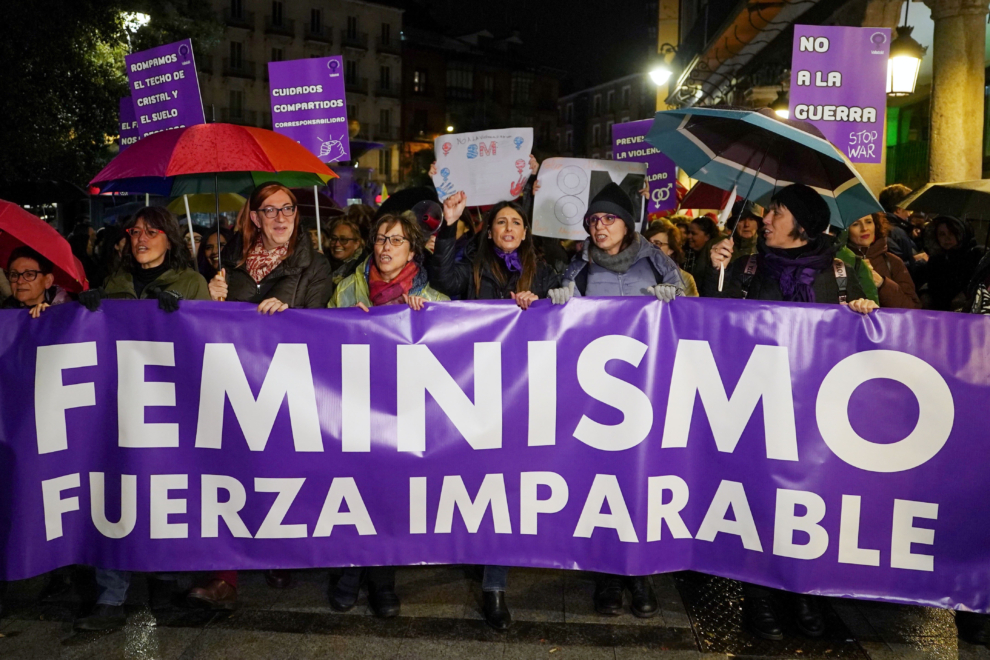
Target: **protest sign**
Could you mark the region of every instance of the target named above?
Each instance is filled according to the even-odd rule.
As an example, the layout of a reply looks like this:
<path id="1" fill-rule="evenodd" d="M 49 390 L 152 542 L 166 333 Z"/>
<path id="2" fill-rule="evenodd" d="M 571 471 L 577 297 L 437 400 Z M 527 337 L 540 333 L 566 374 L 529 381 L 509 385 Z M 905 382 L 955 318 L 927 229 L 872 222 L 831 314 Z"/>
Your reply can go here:
<path id="1" fill-rule="evenodd" d="M 790 118 L 811 123 L 854 163 L 880 163 L 885 141 L 886 84 L 890 41 L 890 29 L 808 25 L 795 25 L 789 97 Z"/>
<path id="2" fill-rule="evenodd" d="M 312 152 L 323 162 L 343 162 L 351 160 L 347 117 L 343 60 L 341 56 L 268 62 L 271 93 L 272 120 L 274 131 L 290 137 Z"/>
<path id="3" fill-rule="evenodd" d="M 646 181 L 647 165 L 641 162 L 563 158 L 549 158 L 542 163 L 538 175 L 540 186 L 534 200 L 533 231 L 535 235 L 561 239 L 582 240 L 589 237 L 582 224 L 589 203 L 601 189 L 611 182 L 617 183 L 629 196 L 634 212 L 634 226 L 639 226 L 642 218 L 643 199 L 639 193 Z"/>
<path id="4" fill-rule="evenodd" d="M 653 123 L 652 119 L 636 121 L 612 125 L 613 157 L 616 161 L 642 162 L 647 165 L 647 177 L 650 195 L 647 205 L 647 215 L 662 213 L 676 208 L 677 204 L 676 188 L 677 174 L 676 164 L 670 159 L 646 141 L 646 136 Z"/>
<path id="5" fill-rule="evenodd" d="M 132 99 L 130 97 L 120 98 L 119 107 L 119 151 L 121 152 L 135 143 L 139 138 L 139 131 L 134 110 Z"/>
<path id="6" fill-rule="evenodd" d="M 979 413 L 990 394 L 984 317 L 883 309 L 864 317 L 844 307 L 683 298 L 670 303 L 636 298 L 573 298 L 565 307 L 539 301 L 523 312 L 512 301 L 431 303 L 420 313 L 403 306 L 334 310 L 292 310 L 261 320 L 252 304 L 183 301 L 178 313 L 164 315 L 153 301 L 106 301 L 97 314 L 72 303 L 50 308 L 36 321 L 25 311 L 0 311 L 0 579 L 22 579 L 73 563 L 146 572 L 442 563 L 567 568 L 635 575 L 692 569 L 793 591 L 988 611 L 990 605 L 989 473 L 979 459 L 987 436 Z"/>
<path id="7" fill-rule="evenodd" d="M 433 179 L 440 201 L 459 190 L 467 194 L 467 203 L 472 206 L 483 206 L 514 199 L 521 196 L 531 172 L 529 161 L 533 144 L 533 128 L 508 128 L 480 132 L 442 135 L 436 138 L 434 147 L 437 161 L 437 172 Z"/>
<path id="8" fill-rule="evenodd" d="M 137 119 L 139 136 L 142 137 L 165 130 L 205 123 L 204 113 L 191 41 L 185 40 L 124 56 L 134 112 Z"/>

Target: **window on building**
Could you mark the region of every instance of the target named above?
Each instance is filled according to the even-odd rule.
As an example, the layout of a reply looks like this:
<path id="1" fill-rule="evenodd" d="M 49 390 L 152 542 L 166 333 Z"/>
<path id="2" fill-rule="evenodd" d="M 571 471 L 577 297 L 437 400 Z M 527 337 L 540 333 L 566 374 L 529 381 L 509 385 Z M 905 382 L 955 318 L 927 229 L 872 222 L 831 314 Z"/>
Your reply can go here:
<path id="1" fill-rule="evenodd" d="M 606 128 L 605 139 L 610 145 L 613 141 L 612 132 L 613 122 L 609 120 L 606 124 Z"/>
<path id="2" fill-rule="evenodd" d="M 631 100 L 631 86 L 624 86 L 621 91 L 621 109 L 626 110 L 630 108 Z"/>
<path id="3" fill-rule="evenodd" d="M 613 156 L 613 152 L 610 150 L 609 149 L 606 153 L 606 159 L 611 160 Z"/>
<path id="4" fill-rule="evenodd" d="M 573 151 L 573 131 L 566 131 L 566 151 Z"/>
<path id="5" fill-rule="evenodd" d="M 391 86 L 390 79 L 390 66 L 380 66 L 380 78 L 379 82 L 380 88 L 384 90 L 388 90 Z"/>
<path id="6" fill-rule="evenodd" d="M 413 94 L 427 94 L 427 83 L 428 79 L 427 70 L 423 69 L 415 69 L 413 73 Z"/>
<path id="7" fill-rule="evenodd" d="M 615 95 L 614 90 L 610 90 L 607 92 L 606 103 L 606 108 L 608 113 L 614 112 L 615 108 Z"/>
<path id="8" fill-rule="evenodd" d="M 347 36 L 352 39 L 357 37 L 357 16 L 347 16 Z"/>
<path id="9" fill-rule="evenodd" d="M 628 115 L 621 117 L 621 122 L 624 123 L 626 123 L 630 121 L 630 117 Z"/>
<path id="10" fill-rule="evenodd" d="M 321 9 L 311 9 L 310 22 L 310 31 L 313 33 L 317 33 L 321 32 L 322 28 L 322 20 Z"/>
<path id="11" fill-rule="evenodd" d="M 602 104 L 602 99 L 600 94 L 596 94 L 593 98 L 593 112 L 594 116 L 598 116 L 601 114 Z"/>
<path id="12" fill-rule="evenodd" d="M 392 150 L 388 148 L 379 150 L 379 172 L 387 178 L 391 178 L 392 162 Z"/>
<path id="13" fill-rule="evenodd" d="M 596 159 L 594 160 L 600 159 L 600 155 L 598 152 L 594 152 L 592 155 L 592 159 Z"/>
<path id="14" fill-rule="evenodd" d="M 356 84 L 357 80 L 357 62 L 353 60 L 347 60 L 345 63 L 345 83 L 350 84 Z"/>
<path id="15" fill-rule="evenodd" d="M 237 69 L 242 66 L 243 58 L 242 56 L 243 52 L 243 45 L 239 42 L 230 42 L 229 54 L 230 66 L 232 68 Z"/>
<path id="16" fill-rule="evenodd" d="M 494 95 L 495 80 L 493 75 L 488 74 L 483 77 L 483 91 L 485 99 L 492 99 Z"/>
<path id="17" fill-rule="evenodd" d="M 428 115 L 426 109 L 416 109 L 413 114 L 412 127 L 414 134 L 418 135 L 422 135 L 426 133 L 428 128 Z"/>
<path id="18" fill-rule="evenodd" d="M 231 119 L 241 119 L 244 115 L 244 91 L 229 90 L 229 114 Z"/>
<path id="19" fill-rule="evenodd" d="M 348 120 L 358 120 L 358 106 L 355 104 L 347 104 L 346 108 Z"/>
<path id="20" fill-rule="evenodd" d="M 532 90 L 535 79 L 534 74 L 523 72 L 513 72 L 511 80 L 511 102 L 514 104 L 525 104 L 531 102 L 532 98 Z"/>
<path id="21" fill-rule="evenodd" d="M 473 91 L 473 68 L 471 64 L 460 62 L 449 62 L 447 66 L 446 81 L 448 90 L 459 96 L 469 96 Z"/>
<path id="22" fill-rule="evenodd" d="M 271 5 L 272 9 L 271 18 L 272 25 L 277 26 L 283 26 L 283 3 L 279 0 L 273 0 Z"/>
<path id="23" fill-rule="evenodd" d="M 601 125 L 595 124 L 592 128 L 592 146 L 597 147 L 601 145 Z"/>
<path id="24" fill-rule="evenodd" d="M 381 28 L 381 43 L 384 45 L 390 45 L 391 41 L 391 29 L 390 24 L 386 23 L 382 23 Z"/>
<path id="25" fill-rule="evenodd" d="M 230 13 L 232 18 L 243 18 L 243 0 L 230 0 Z"/>
<path id="26" fill-rule="evenodd" d="M 379 126 L 379 130 L 383 133 L 387 134 L 390 130 L 391 126 L 391 113 L 390 109 L 380 109 Z"/>
<path id="27" fill-rule="evenodd" d="M 282 48 L 272 48 L 270 61 L 279 62 L 284 60 L 284 52 Z"/>

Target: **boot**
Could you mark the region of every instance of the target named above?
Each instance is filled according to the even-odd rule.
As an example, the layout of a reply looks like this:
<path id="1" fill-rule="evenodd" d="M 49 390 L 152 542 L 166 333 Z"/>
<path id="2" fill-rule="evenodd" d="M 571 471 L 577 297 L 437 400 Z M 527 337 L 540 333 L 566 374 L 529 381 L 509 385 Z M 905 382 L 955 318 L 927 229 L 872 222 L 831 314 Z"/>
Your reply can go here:
<path id="1" fill-rule="evenodd" d="M 292 575 L 290 570 L 269 570 L 265 572 L 265 578 L 268 586 L 274 589 L 286 589 L 292 584 Z"/>
<path id="2" fill-rule="evenodd" d="M 104 631 L 115 630 L 123 627 L 126 623 L 126 614 L 123 606 L 105 605 L 97 605 L 93 612 L 87 616 L 76 620 L 73 627 L 77 631 Z"/>
<path id="3" fill-rule="evenodd" d="M 747 597 L 743 600 L 743 615 L 746 626 L 757 636 L 763 639 L 773 641 L 783 641 L 783 632 L 774 613 L 769 597 Z"/>
<path id="4" fill-rule="evenodd" d="M 814 639 L 821 637 L 824 633 L 825 629 L 825 623 L 820 601 L 817 597 L 805 595 L 798 595 L 795 599 L 795 621 L 799 630 L 804 636 Z"/>
<path id="5" fill-rule="evenodd" d="M 511 615 L 506 603 L 504 591 L 485 591 L 482 593 L 483 599 L 483 607 L 486 623 L 492 628 L 498 631 L 504 631 L 508 629 L 511 624 Z"/>
<path id="6" fill-rule="evenodd" d="M 601 615 L 612 616 L 620 614 L 622 610 L 623 598 L 623 579 L 621 576 L 609 575 L 601 575 L 598 578 L 593 599 L 596 612 Z"/>
<path id="7" fill-rule="evenodd" d="M 375 615 L 381 618 L 392 618 L 398 616 L 400 611 L 400 601 L 394 589 L 394 582 L 381 584 L 369 583 L 368 593 L 369 603 Z"/>
<path id="8" fill-rule="evenodd" d="M 659 611 L 659 603 L 650 580 L 648 576 L 636 576 L 627 578 L 626 585 L 631 594 L 631 609 L 633 614 L 639 618 L 649 618 L 655 616 Z"/>
<path id="9" fill-rule="evenodd" d="M 221 579 L 214 579 L 204 587 L 198 587 L 191 590 L 187 595 L 187 601 L 190 606 L 200 608 L 214 610 L 232 610 L 236 608 L 237 596 L 237 589 Z"/>
<path id="10" fill-rule="evenodd" d="M 345 568 L 342 574 L 333 588 L 329 591 L 328 596 L 330 605 L 333 610 L 339 612 L 346 612 L 352 609 L 355 605 L 359 595 L 363 572 L 362 568 Z"/>

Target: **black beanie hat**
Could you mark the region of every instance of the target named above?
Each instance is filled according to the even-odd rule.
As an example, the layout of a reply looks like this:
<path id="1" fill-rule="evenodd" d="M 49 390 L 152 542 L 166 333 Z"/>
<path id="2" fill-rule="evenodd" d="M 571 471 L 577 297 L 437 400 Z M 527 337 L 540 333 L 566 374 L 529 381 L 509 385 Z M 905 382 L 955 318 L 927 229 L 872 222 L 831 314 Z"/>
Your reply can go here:
<path id="1" fill-rule="evenodd" d="M 635 231 L 633 219 L 633 206 L 629 197 L 617 183 L 610 182 L 592 199 L 585 214 L 584 227 L 590 233 L 589 217 L 597 213 L 606 213 L 615 215 L 623 219 L 630 234 Z"/>
<path id="2" fill-rule="evenodd" d="M 813 238 L 823 233 L 828 227 L 830 221 L 831 213 L 828 205 L 818 192 L 811 188 L 802 184 L 792 184 L 776 192 L 771 201 L 771 205 L 776 204 L 784 207 L 794 216 L 795 220 L 805 231 L 809 237 Z"/>

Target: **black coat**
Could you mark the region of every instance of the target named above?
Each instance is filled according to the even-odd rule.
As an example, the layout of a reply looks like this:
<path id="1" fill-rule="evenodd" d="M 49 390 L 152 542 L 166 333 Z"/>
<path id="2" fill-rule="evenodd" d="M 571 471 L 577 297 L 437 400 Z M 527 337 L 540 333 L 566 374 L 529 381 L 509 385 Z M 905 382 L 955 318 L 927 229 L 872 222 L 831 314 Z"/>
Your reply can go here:
<path id="1" fill-rule="evenodd" d="M 437 237 L 433 256 L 426 261 L 430 284 L 439 291 L 453 298 L 491 300 L 509 299 L 516 288 L 521 273 L 504 270 L 502 274 L 504 280 L 501 284 L 489 268 L 482 267 L 480 287 L 480 293 L 475 288 L 473 263 L 477 253 L 477 242 L 473 241 L 465 248 L 463 257 L 459 262 L 456 258 L 456 225 L 445 225 L 441 229 Z M 530 287 L 531 292 L 541 298 L 546 298 L 549 289 L 560 286 L 560 277 L 543 261 L 537 261 L 537 269 Z"/>
<path id="2" fill-rule="evenodd" d="M 295 250 L 259 283 L 255 282 L 243 264 L 233 267 L 227 265 L 228 300 L 256 304 L 273 297 L 293 308 L 325 308 L 333 292 L 330 266 L 325 258 L 313 249 L 308 237 L 304 234 L 299 237 Z M 225 250 L 224 257 L 229 256 Z"/>

